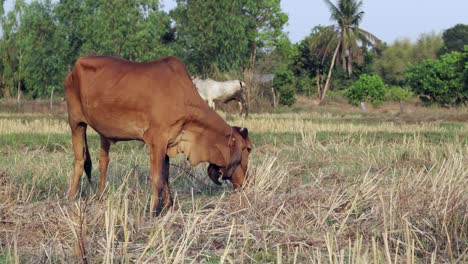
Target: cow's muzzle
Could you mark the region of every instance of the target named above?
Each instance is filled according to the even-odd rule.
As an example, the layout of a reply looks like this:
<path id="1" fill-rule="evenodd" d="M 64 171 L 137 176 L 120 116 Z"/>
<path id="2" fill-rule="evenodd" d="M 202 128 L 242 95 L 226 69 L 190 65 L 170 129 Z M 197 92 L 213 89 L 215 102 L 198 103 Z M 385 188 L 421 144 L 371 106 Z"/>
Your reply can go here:
<path id="1" fill-rule="evenodd" d="M 219 181 L 220 177 L 222 180 L 231 180 L 231 176 L 224 173 L 223 174 L 222 168 L 214 164 L 210 164 L 208 167 L 208 175 L 213 182 L 218 185 L 219 185 L 223 184 Z"/>

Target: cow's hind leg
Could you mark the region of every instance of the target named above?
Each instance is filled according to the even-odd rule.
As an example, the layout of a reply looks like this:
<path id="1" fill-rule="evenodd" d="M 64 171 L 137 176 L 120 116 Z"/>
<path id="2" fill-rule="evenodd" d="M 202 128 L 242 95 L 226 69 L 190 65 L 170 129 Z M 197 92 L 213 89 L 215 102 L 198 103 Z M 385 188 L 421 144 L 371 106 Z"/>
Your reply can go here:
<path id="1" fill-rule="evenodd" d="M 240 100 L 243 111 L 245 115 L 244 117 L 247 118 L 248 116 L 249 109 L 247 98 L 245 93 L 244 92 L 241 96 L 241 100 Z"/>
<path id="2" fill-rule="evenodd" d="M 242 103 L 239 101 L 237 101 L 239 109 L 239 115 L 242 116 L 243 112 L 243 108 L 244 110 Z"/>
<path id="3" fill-rule="evenodd" d="M 106 182 L 106 177 L 108 166 L 110 160 L 109 155 L 109 151 L 111 142 L 106 138 L 102 136 L 101 137 L 101 143 L 99 157 L 99 170 L 100 176 L 99 193 L 99 197 L 102 197 L 105 188 Z"/>
<path id="4" fill-rule="evenodd" d="M 86 138 L 86 129 L 87 125 L 83 123 L 80 123 L 76 125 L 71 125 L 72 135 L 72 145 L 74 153 L 74 168 L 69 191 L 69 198 L 74 199 L 77 193 L 81 177 L 86 166 L 87 175 L 89 173 L 88 177 L 90 177 L 91 169 L 91 161 L 89 153 L 87 149 Z"/>

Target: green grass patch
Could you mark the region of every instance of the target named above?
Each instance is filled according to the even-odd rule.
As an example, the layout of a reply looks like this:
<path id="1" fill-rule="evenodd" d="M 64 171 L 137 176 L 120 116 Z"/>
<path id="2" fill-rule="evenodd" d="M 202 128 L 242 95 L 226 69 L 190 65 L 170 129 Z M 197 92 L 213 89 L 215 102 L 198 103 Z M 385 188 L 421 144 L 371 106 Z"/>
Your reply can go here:
<path id="1" fill-rule="evenodd" d="M 346 132 L 330 132 L 322 131 L 316 133 L 316 137 L 319 142 L 324 145 L 330 142 L 340 141 L 344 140 L 357 142 L 363 140 L 370 143 L 374 142 L 395 143 L 403 142 L 409 139 L 418 137 L 422 140 L 429 144 L 437 144 L 451 142 L 456 142 L 463 145 L 468 144 L 468 132 L 446 131 L 441 131 L 403 132 L 354 132 L 350 133 Z M 302 138 L 301 133 L 291 132 L 284 132 L 280 133 L 270 132 L 268 133 L 252 133 L 251 136 L 253 143 L 258 146 L 265 145 L 293 145 L 301 142 Z"/>
<path id="2" fill-rule="evenodd" d="M 330 142 L 345 140 L 350 141 L 382 142 L 387 143 L 396 143 L 413 138 L 418 138 L 429 144 L 437 144 L 451 142 L 455 142 L 463 145 L 468 144 L 468 132 L 463 131 L 456 129 L 452 129 L 445 131 L 430 131 L 408 132 L 333 132 L 321 131 L 316 133 L 316 137 L 319 142 L 324 145 Z M 68 134 L 44 134 L 24 133 L 0 134 L 0 152 L 9 147 L 16 149 L 20 148 L 41 149 L 49 151 L 56 151 L 71 150 L 71 136 Z M 295 132 L 278 132 L 256 133 L 254 132 L 250 134 L 251 139 L 255 146 L 270 145 L 292 145 L 300 143 L 302 139 L 301 133 Z M 144 143 L 137 141 L 127 141 L 123 142 L 119 142 L 111 147 L 111 151 L 118 149 L 122 151 L 126 151 L 143 148 Z M 99 148 L 100 142 L 99 136 L 95 135 L 87 135 L 89 149 L 95 149 Z M 461 126 L 449 125 L 452 128 L 458 128 Z"/>

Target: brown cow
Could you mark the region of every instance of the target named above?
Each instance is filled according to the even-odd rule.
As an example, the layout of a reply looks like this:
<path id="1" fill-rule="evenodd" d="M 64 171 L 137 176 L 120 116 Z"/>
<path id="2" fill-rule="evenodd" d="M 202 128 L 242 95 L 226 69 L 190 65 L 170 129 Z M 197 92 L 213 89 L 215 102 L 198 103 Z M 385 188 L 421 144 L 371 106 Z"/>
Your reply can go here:
<path id="1" fill-rule="evenodd" d="M 215 183 L 220 184 L 217 178 L 229 179 L 235 188 L 241 187 L 246 180 L 248 157 L 252 148 L 247 128 L 231 127 L 202 100 L 193 84 L 184 64 L 178 58 L 170 57 L 144 63 L 138 63 L 112 57 L 96 56 L 80 57 L 65 80 L 65 92 L 68 109 L 68 117 L 72 135 L 72 141 L 75 157 L 73 174 L 68 196 L 73 199 L 77 193 L 79 182 L 84 169 L 90 180 L 91 162 L 86 139 L 86 129 L 88 125 L 100 134 L 101 144 L 99 159 L 100 184 L 98 189 L 101 196 L 104 190 L 109 159 L 109 149 L 112 142 L 128 140 L 141 140 L 149 146 L 150 160 L 151 187 L 155 199 L 153 210 L 156 215 L 160 213 L 164 197 L 164 208 L 170 208 L 173 202 L 169 188 L 169 158 L 183 152 L 191 164 L 196 165 L 202 162 L 209 162 L 208 174 Z"/>

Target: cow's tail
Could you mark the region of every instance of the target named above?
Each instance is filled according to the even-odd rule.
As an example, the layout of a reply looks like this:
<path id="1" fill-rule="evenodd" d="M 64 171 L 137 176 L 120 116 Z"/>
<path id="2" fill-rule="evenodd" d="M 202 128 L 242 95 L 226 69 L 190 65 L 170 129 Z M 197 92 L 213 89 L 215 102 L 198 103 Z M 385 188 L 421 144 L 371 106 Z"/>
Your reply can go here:
<path id="1" fill-rule="evenodd" d="M 88 179 L 89 183 L 92 183 L 91 179 L 92 163 L 91 157 L 89 151 L 88 146 L 86 132 L 84 137 L 85 149 L 85 158 L 84 169 Z"/>

